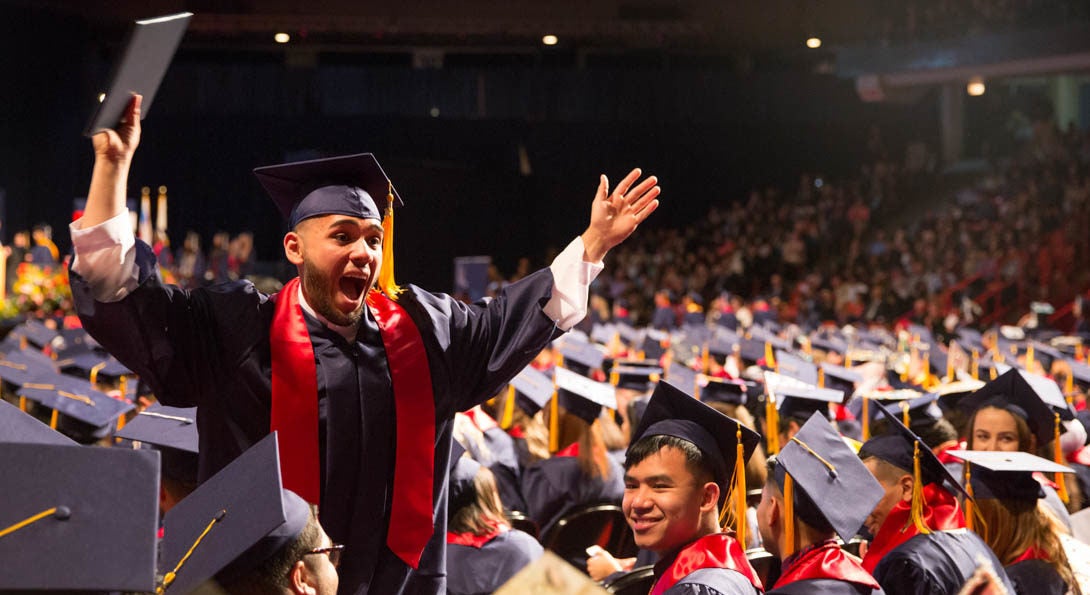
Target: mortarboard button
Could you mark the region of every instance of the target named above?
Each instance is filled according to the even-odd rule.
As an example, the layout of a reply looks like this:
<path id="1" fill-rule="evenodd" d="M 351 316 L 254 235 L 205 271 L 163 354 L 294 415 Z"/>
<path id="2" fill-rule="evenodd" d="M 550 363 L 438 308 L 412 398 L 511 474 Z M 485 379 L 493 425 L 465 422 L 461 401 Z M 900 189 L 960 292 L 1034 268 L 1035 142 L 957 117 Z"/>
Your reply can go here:
<path id="1" fill-rule="evenodd" d="M 397 205 L 403 205 L 400 197 L 372 153 L 343 156 L 261 167 L 253 171 L 292 229 L 304 219 L 321 215 L 340 214 L 363 219 L 382 219 L 382 212 L 388 193 L 392 192 Z"/>
<path id="2" fill-rule="evenodd" d="M 3 444 L 0 453 L 0 527 L 0 585 L 11 590 L 58 590 L 148 592 L 155 589 L 159 485 L 159 454 L 154 452 L 37 444 Z"/>

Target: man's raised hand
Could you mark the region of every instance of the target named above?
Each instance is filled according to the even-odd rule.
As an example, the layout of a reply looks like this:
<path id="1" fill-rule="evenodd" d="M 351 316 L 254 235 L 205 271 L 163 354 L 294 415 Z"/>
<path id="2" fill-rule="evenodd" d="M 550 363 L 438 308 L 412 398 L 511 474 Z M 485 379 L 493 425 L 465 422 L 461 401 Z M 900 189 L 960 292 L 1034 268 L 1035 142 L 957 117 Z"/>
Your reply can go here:
<path id="1" fill-rule="evenodd" d="M 640 168 L 633 169 L 610 193 L 608 180 L 605 174 L 601 176 L 598 190 L 592 205 L 591 221 L 589 226 L 582 236 L 585 249 L 585 260 L 592 262 L 599 262 L 610 249 L 624 241 L 659 205 L 657 198 L 661 191 L 655 176 L 649 176 L 633 186 L 642 174 Z"/>

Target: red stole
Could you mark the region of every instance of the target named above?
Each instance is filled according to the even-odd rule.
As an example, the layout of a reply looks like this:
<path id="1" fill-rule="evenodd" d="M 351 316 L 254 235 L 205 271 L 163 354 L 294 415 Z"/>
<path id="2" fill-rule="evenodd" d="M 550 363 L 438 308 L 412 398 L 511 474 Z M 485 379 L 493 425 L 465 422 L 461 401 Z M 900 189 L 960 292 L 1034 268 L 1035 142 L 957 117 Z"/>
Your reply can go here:
<path id="1" fill-rule="evenodd" d="M 862 561 L 863 567 L 871 573 L 885 555 L 918 533 L 915 525 L 911 520 L 909 501 L 901 501 L 894 506 L 871 543 Z M 965 521 L 956 498 L 940 485 L 932 483 L 924 486 L 923 491 L 924 498 L 923 517 L 929 529 L 933 531 L 949 530 L 965 528 Z"/>
<path id="2" fill-rule="evenodd" d="M 575 442 L 563 449 L 554 453 L 553 457 L 579 457 L 579 442 Z"/>
<path id="3" fill-rule="evenodd" d="M 499 427 L 495 419 L 483 411 L 479 405 L 464 412 L 464 413 L 477 429 L 483 433 L 494 428 Z"/>
<path id="4" fill-rule="evenodd" d="M 460 545 L 473 547 L 479 549 L 496 537 L 512 529 L 504 523 L 499 523 L 495 525 L 493 530 L 483 535 L 477 535 L 471 532 L 459 533 L 448 532 L 446 538 L 448 544 Z"/>
<path id="5" fill-rule="evenodd" d="M 845 553 L 833 539 L 816 547 L 812 547 L 793 560 L 772 588 L 779 588 L 798 581 L 818 579 L 831 579 L 863 585 L 871 589 L 877 589 L 880 585 L 862 566 L 860 562 Z"/>
<path id="6" fill-rule="evenodd" d="M 395 396 L 396 446 L 392 500 L 387 540 L 388 547 L 409 566 L 417 568 L 424 547 L 434 531 L 432 499 L 434 474 L 435 408 L 429 367 L 419 330 L 401 306 L 378 291 L 372 291 L 365 300 L 380 328 Z M 284 487 L 292 490 L 311 503 L 320 503 L 321 488 L 319 478 L 317 372 L 314 354 L 299 300 L 299 281 L 296 277 L 275 297 L 275 311 L 270 333 L 272 361 L 272 391 L 271 430 L 279 432 L 279 450 Z"/>
<path id="7" fill-rule="evenodd" d="M 952 463 L 962 463 L 962 461 L 948 454 L 948 450 L 965 449 L 966 447 L 965 442 L 951 441 L 934 449 L 934 453 L 937 459 L 944 465 Z"/>
<path id="8" fill-rule="evenodd" d="M 1017 558 L 1010 563 L 1012 564 L 1032 560 L 1040 560 L 1049 561 L 1049 560 L 1044 551 L 1035 546 L 1031 546 Z"/>
<path id="9" fill-rule="evenodd" d="M 764 591 L 760 580 L 746 558 L 743 548 L 734 537 L 733 531 L 725 533 L 717 533 L 705 536 L 682 548 L 673 561 L 657 579 L 649 595 L 661 595 L 691 573 L 704 568 L 718 568 L 734 570 L 740 573 L 759 591 Z"/>

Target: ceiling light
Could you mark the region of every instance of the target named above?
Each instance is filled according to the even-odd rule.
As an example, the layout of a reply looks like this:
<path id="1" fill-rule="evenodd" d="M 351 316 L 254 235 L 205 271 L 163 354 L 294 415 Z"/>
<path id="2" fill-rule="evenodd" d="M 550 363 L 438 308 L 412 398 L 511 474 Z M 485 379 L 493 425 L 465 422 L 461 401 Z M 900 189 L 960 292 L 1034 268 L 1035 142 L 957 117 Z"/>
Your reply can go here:
<path id="1" fill-rule="evenodd" d="M 284 44 L 290 42 L 290 34 L 283 32 L 279 32 L 274 35 L 274 39 L 277 43 Z"/>
<path id="2" fill-rule="evenodd" d="M 558 41 L 558 37 L 555 35 L 550 34 L 542 36 L 542 42 L 544 45 L 551 46 L 557 45 Z"/>
<path id="3" fill-rule="evenodd" d="M 967 86 L 967 93 L 971 96 L 980 96 L 986 93 L 986 87 L 982 78 L 980 77 L 973 77 L 969 82 Z"/>
<path id="4" fill-rule="evenodd" d="M 820 48 L 822 44 L 822 39 L 815 37 L 810 37 L 805 42 L 807 47 L 811 49 L 815 49 Z"/>

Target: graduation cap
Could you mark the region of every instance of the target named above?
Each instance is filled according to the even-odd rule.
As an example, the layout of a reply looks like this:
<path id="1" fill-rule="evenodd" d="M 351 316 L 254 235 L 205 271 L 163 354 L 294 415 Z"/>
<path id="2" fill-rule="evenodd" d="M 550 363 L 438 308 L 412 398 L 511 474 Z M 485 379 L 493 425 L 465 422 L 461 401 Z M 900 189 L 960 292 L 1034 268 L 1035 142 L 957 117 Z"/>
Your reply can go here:
<path id="1" fill-rule="evenodd" d="M 92 351 L 81 352 L 56 360 L 56 365 L 65 373 L 75 372 L 80 376 L 88 379 L 92 384 L 96 384 L 99 378 L 108 378 L 119 379 L 124 376 L 131 376 L 134 372 L 119 362 L 113 356 Z"/>
<path id="2" fill-rule="evenodd" d="M 785 384 L 778 387 L 776 394 L 779 418 L 792 418 L 798 420 L 805 420 L 811 418 L 813 413 L 820 413 L 828 419 L 831 414 L 829 408 L 830 403 L 841 403 L 844 398 L 844 393 L 838 390 L 813 387 L 807 387 L 790 384 Z"/>
<path id="3" fill-rule="evenodd" d="M 569 370 L 559 368 L 554 371 L 559 405 L 589 424 L 593 423 L 599 416 L 603 407 L 616 410 L 617 405 L 614 387 L 607 383 L 597 382 Z"/>
<path id="4" fill-rule="evenodd" d="M 816 365 L 797 356 L 782 350 L 777 350 L 775 354 L 776 368 L 779 373 L 796 379 L 815 386 L 818 382 L 818 369 Z"/>
<path id="5" fill-rule="evenodd" d="M 942 384 L 934 388 L 933 391 L 938 397 L 938 405 L 945 411 L 951 411 L 960 408 L 960 401 L 965 397 L 973 393 L 978 390 L 986 384 L 984 381 L 969 379 L 964 380 L 959 380 Z"/>
<path id="6" fill-rule="evenodd" d="M 770 344 L 773 349 L 787 351 L 791 349 L 791 343 L 781 338 L 773 332 L 768 330 L 762 326 L 756 325 L 749 328 L 749 338 Z"/>
<path id="7" fill-rule="evenodd" d="M 448 510 L 452 515 L 464 507 L 472 503 L 476 493 L 474 485 L 475 479 L 481 467 L 479 462 L 470 457 L 463 456 L 466 452 L 464 447 L 456 441 L 452 441 L 450 460 L 448 468 L 449 473 L 448 492 Z"/>
<path id="8" fill-rule="evenodd" d="M 0 525 L 0 584 L 6 590 L 152 592 L 156 585 L 156 539 L 158 526 L 159 456 L 156 452 L 57 445 L 12 443 L 0 448 Z"/>
<path id="9" fill-rule="evenodd" d="M 744 541 L 746 512 L 745 465 L 760 441 L 760 436 L 740 422 L 725 415 L 693 398 L 682 390 L 665 381 L 657 385 L 631 441 L 632 446 L 645 437 L 659 435 L 673 436 L 693 443 L 707 459 L 715 480 L 720 486 L 719 506 L 723 508 L 723 515 L 733 514 L 740 541 Z M 723 507 L 729 493 L 732 507 Z"/>
<path id="10" fill-rule="evenodd" d="M 591 341 L 604 345 L 607 345 L 612 342 L 617 333 L 615 326 L 608 323 L 603 324 L 599 323 L 595 323 L 591 330 L 590 337 Z"/>
<path id="11" fill-rule="evenodd" d="M 967 489 L 974 499 L 1024 500 L 1033 501 L 1045 497 L 1041 484 L 1032 474 L 1037 473 L 1075 473 L 1071 468 L 1032 454 L 1018 451 L 1010 452 L 990 451 L 950 450 L 945 453 L 964 461 L 969 480 Z"/>
<path id="12" fill-rule="evenodd" d="M 821 529 L 827 527 L 836 532 L 845 543 L 854 538 L 867 517 L 884 495 L 884 490 L 827 419 L 816 411 L 776 456 L 776 464 L 773 477 L 783 492 L 785 505 L 784 524 L 789 551 L 780 553 L 785 557 L 796 551 L 794 519 L 798 519 L 812 527 Z"/>
<path id="13" fill-rule="evenodd" d="M 42 322 L 34 319 L 28 319 L 22 324 L 13 329 L 10 333 L 11 336 L 19 338 L 25 338 L 28 343 L 40 349 L 51 346 L 52 342 L 60 336 L 58 331 L 45 326 Z"/>
<path id="14" fill-rule="evenodd" d="M 852 369 L 837 365 L 823 362 L 820 366 L 818 373 L 818 380 L 817 385 L 822 388 L 827 388 L 842 391 L 847 399 L 855 393 L 857 383 L 861 383 L 864 379 L 862 374 Z"/>
<path id="15" fill-rule="evenodd" d="M 748 365 L 755 365 L 763 359 L 767 362 L 766 356 L 770 351 L 766 351 L 766 344 L 762 341 L 754 339 L 741 339 L 739 345 L 739 354 L 743 362 Z"/>
<path id="16" fill-rule="evenodd" d="M 672 361 L 666 371 L 666 378 L 670 383 L 697 397 L 698 389 L 698 375 L 696 371 Z"/>
<path id="17" fill-rule="evenodd" d="M 841 355 L 845 355 L 849 348 L 847 343 L 839 339 L 828 337 L 814 337 L 809 340 L 812 348 L 831 353 L 836 353 Z"/>
<path id="18" fill-rule="evenodd" d="M 509 396 L 513 396 L 513 399 L 509 398 L 504 408 L 510 408 L 516 405 L 528 415 L 532 416 L 542 409 L 551 397 L 554 391 L 553 381 L 548 375 L 535 369 L 528 365 L 509 382 Z M 501 427 L 510 427 L 510 413 L 505 412 L 500 423 Z M 506 425 L 502 422 L 506 421 Z"/>
<path id="19" fill-rule="evenodd" d="M 1060 351 L 1049 345 L 1038 341 L 1032 341 L 1027 347 L 1027 360 L 1032 355 L 1033 359 L 1039 361 L 1047 374 L 1050 370 L 1053 362 L 1063 359 L 1063 355 Z"/>
<path id="20" fill-rule="evenodd" d="M 49 427 L 37 419 L 4 400 L 0 400 L 0 441 L 10 442 L 60 445 L 77 446 L 77 443 Z"/>
<path id="21" fill-rule="evenodd" d="M 166 595 L 187 593 L 214 577 L 222 583 L 229 583 L 240 578 L 298 537 L 309 521 L 311 508 L 302 498 L 282 487 L 275 431 L 253 446 L 200 486 L 165 515 L 161 561 L 165 572 L 164 583 Z"/>
<path id="22" fill-rule="evenodd" d="M 56 375 L 42 383 L 26 383 L 21 386 L 17 394 L 46 408 L 52 410 L 50 425 L 53 429 L 58 429 L 80 441 L 92 442 L 108 435 L 117 419 L 134 408 L 131 403 L 113 398 L 97 390 L 87 381 L 70 376 Z"/>
<path id="23" fill-rule="evenodd" d="M 1063 429 L 1059 421 L 1074 419 L 1074 415 L 1055 382 L 1047 378 L 1015 369 L 1010 369 L 969 396 L 961 399 L 960 406 L 967 411 L 975 411 L 986 405 L 991 405 L 1009 411 L 1025 420 L 1036 437 L 1038 446 L 1044 446 L 1058 438 Z"/>
<path id="24" fill-rule="evenodd" d="M 1071 374 L 1073 381 L 1085 389 L 1090 386 L 1090 365 L 1074 360 L 1067 360 L 1071 368 Z"/>
<path id="25" fill-rule="evenodd" d="M 115 434 L 116 437 L 138 442 L 156 447 L 162 454 L 162 470 L 165 477 L 194 484 L 198 481 L 198 457 L 199 439 L 196 421 L 196 408 L 178 408 L 155 404 L 141 412 Z"/>
<path id="26" fill-rule="evenodd" d="M 662 346 L 669 343 L 669 334 L 665 332 L 654 329 L 646 329 L 643 339 L 639 343 L 634 346 L 637 351 L 643 354 L 644 357 L 649 360 L 658 361 L 666 352 L 666 348 Z"/>
<path id="27" fill-rule="evenodd" d="M 49 358 L 40 352 L 29 350 L 17 350 L 4 354 L 0 360 L 0 380 L 14 387 L 19 387 L 27 383 L 46 382 L 52 379 L 58 375 L 58 371 Z"/>
<path id="28" fill-rule="evenodd" d="M 704 386 L 700 389 L 700 400 L 706 403 L 718 402 L 722 403 L 738 405 L 745 405 L 747 401 L 747 389 L 746 384 L 718 378 L 708 377 Z"/>
<path id="29" fill-rule="evenodd" d="M 133 93 L 143 95 L 140 117 L 142 121 L 150 109 L 156 93 L 193 14 L 187 12 L 178 14 L 137 21 L 132 28 L 120 60 L 115 67 L 108 90 L 100 95 L 97 107 L 83 134 L 89 137 L 102 130 L 116 128 L 125 112 Z"/>
<path id="30" fill-rule="evenodd" d="M 855 399 L 848 403 L 848 410 L 861 422 L 861 435 L 864 441 L 870 438 L 870 422 L 876 419 L 878 414 L 874 411 L 881 406 L 876 403 L 895 404 L 890 410 L 899 412 L 903 410 L 898 403 L 915 399 L 921 396 L 921 392 L 911 388 L 902 388 L 890 390 L 873 390 L 862 393 Z"/>
<path id="31" fill-rule="evenodd" d="M 58 329 L 59 338 L 53 342 L 54 350 L 58 357 L 63 358 L 76 354 L 95 350 L 101 346 L 88 334 L 86 330 L 81 327 L 80 328 L 64 329 Z"/>
<path id="32" fill-rule="evenodd" d="M 564 368 L 585 376 L 590 376 L 592 370 L 601 370 L 605 359 L 604 353 L 592 344 L 566 341 L 559 350 L 563 358 L 562 364 Z"/>
<path id="33" fill-rule="evenodd" d="M 877 410 L 884 407 L 889 413 L 899 416 L 903 425 L 911 427 L 917 424 L 931 424 L 943 418 L 943 413 L 937 402 L 939 396 L 934 393 L 927 393 L 911 398 L 894 401 L 872 403 L 869 412 L 871 422 L 881 421 L 881 415 Z"/>
<path id="34" fill-rule="evenodd" d="M 381 220 L 383 226 L 382 267 L 377 280 L 377 287 L 389 297 L 393 297 L 401 291 L 394 281 L 393 254 L 393 222 L 394 204 L 403 205 L 400 196 L 372 153 L 364 153 L 261 167 L 253 171 L 292 229 L 301 221 L 313 217 L 335 214 L 364 219 Z M 378 204 L 385 197 L 385 216 Z"/>
<path id="35" fill-rule="evenodd" d="M 662 368 L 655 366 L 614 365 L 610 372 L 611 382 L 617 389 L 628 389 L 643 392 L 650 391 L 657 382 L 661 379 L 663 372 Z"/>
<path id="36" fill-rule="evenodd" d="M 624 322 L 618 322 L 615 327 L 617 332 L 625 344 L 633 348 L 643 342 L 644 336 L 644 331 L 636 328 Z"/>

